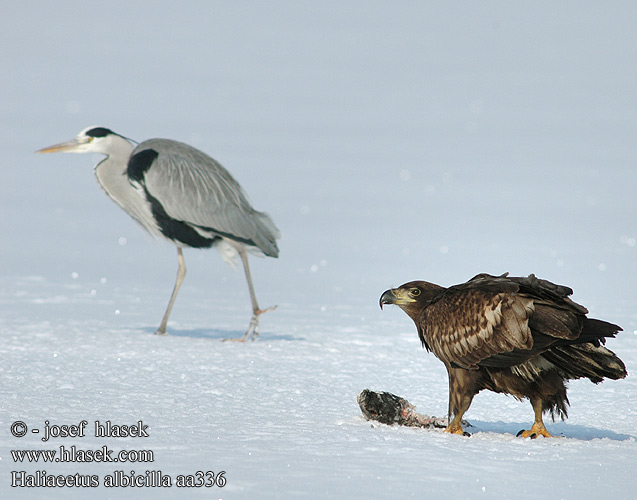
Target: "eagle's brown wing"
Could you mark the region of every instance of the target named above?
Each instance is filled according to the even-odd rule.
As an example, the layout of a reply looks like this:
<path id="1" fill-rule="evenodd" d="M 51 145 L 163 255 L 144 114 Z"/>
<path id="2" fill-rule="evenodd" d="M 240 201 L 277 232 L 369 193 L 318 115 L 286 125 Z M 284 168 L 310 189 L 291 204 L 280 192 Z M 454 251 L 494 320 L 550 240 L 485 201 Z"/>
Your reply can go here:
<path id="1" fill-rule="evenodd" d="M 596 320 L 588 320 L 589 330 L 583 329 L 587 309 L 569 299 L 572 289 L 539 279 L 532 275 L 525 278 L 481 274 L 462 284 L 448 288 L 434 302 L 424 309 L 419 327 L 423 340 L 441 360 L 453 366 L 475 369 L 477 365 L 499 367 L 518 365 L 555 345 L 564 345 L 576 342 L 592 342 L 597 346 L 600 342 L 599 337 L 611 336 L 621 328 L 609 324 L 609 330 L 600 333 Z"/>
<path id="2" fill-rule="evenodd" d="M 424 309 L 421 318 L 420 328 L 427 344 L 438 358 L 448 365 L 470 369 L 476 369 L 481 361 L 504 353 L 529 351 L 533 348 L 534 342 L 529 320 L 535 311 L 534 301 L 531 297 L 517 293 L 518 285 L 509 282 L 509 286 L 483 287 L 473 285 L 469 283 L 446 289 L 440 299 Z"/>

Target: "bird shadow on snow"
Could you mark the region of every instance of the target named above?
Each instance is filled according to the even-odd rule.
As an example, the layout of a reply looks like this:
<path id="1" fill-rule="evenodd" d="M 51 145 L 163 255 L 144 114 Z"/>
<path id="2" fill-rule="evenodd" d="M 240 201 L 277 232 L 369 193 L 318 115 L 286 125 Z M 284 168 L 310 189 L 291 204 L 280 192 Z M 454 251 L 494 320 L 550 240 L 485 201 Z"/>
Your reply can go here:
<path id="1" fill-rule="evenodd" d="M 196 328 L 194 329 L 169 329 L 166 333 L 167 336 L 194 338 L 200 338 L 214 340 L 238 340 L 242 338 L 245 332 L 240 330 L 234 330 L 202 329 Z M 295 337 L 291 335 L 277 334 L 272 334 L 267 332 L 259 333 L 258 339 L 268 341 L 301 341 L 305 339 L 299 337 Z M 156 333 L 156 328 L 146 327 L 141 330 L 151 334 Z"/>
<path id="2" fill-rule="evenodd" d="M 584 441 L 590 441 L 596 439 L 608 439 L 616 441 L 625 441 L 635 439 L 635 436 L 617 433 L 611 430 L 575 424 L 570 424 L 563 422 L 552 424 L 547 424 L 547 428 L 551 434 L 557 437 L 562 437 Z M 500 421 L 496 422 L 489 422 L 477 421 L 471 420 L 471 427 L 467 428 L 468 432 L 475 434 L 479 432 L 490 432 L 498 434 L 511 434 L 515 436 L 521 429 L 530 429 L 531 422 L 518 423 L 504 422 Z"/>

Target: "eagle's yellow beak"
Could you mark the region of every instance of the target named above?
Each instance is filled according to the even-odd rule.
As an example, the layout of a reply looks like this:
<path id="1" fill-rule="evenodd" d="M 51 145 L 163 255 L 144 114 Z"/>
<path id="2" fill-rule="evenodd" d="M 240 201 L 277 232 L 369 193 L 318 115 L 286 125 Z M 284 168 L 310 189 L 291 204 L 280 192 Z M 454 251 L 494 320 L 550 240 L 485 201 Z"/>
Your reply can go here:
<path id="1" fill-rule="evenodd" d="M 404 305 L 415 302 L 417 301 L 409 296 L 404 290 L 400 289 L 388 289 L 381 295 L 379 303 L 381 310 L 385 304 Z"/>

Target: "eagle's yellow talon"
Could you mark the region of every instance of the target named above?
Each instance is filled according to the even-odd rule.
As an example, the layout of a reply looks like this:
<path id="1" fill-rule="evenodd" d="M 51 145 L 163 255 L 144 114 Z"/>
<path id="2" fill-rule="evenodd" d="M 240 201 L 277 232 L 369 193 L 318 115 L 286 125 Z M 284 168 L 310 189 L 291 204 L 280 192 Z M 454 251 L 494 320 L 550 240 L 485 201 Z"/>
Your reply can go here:
<path id="1" fill-rule="evenodd" d="M 518 432 L 517 437 L 536 439 L 539 436 L 548 437 L 555 437 L 551 434 L 550 434 L 543 424 L 534 423 L 531 429 L 527 430 L 522 430 Z"/>
<path id="2" fill-rule="evenodd" d="M 448 433 L 460 435 L 465 435 L 465 433 L 461 426 L 453 423 L 451 424 L 445 428 L 443 432 Z"/>

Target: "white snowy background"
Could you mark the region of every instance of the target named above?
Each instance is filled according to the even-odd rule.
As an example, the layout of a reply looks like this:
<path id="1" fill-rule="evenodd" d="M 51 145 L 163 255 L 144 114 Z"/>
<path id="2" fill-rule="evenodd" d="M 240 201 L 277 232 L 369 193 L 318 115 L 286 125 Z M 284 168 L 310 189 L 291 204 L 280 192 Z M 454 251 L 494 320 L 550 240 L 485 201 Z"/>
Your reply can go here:
<path id="1" fill-rule="evenodd" d="M 352 498 L 629 499 L 635 495 L 637 323 L 637 35 L 635 2 L 220 2 L 85 1 L 4 1 L 0 18 L 0 356 L 0 497 L 5 498 Z M 625 331 L 607 344 L 627 363 L 629 378 L 596 386 L 585 380 L 570 384 L 570 419 L 547 426 L 559 439 L 521 440 L 514 435 L 533 421 L 530 404 L 487 392 L 479 394 L 465 417 L 474 425 L 470 439 L 419 429 L 375 425 L 362 419 L 355 397 L 364 388 L 389 391 L 409 399 L 424 414 L 445 416 L 448 385 L 443 365 L 420 347 L 412 321 L 397 308 L 377 308 L 383 290 L 417 278 L 452 286 L 480 272 L 532 274 L 572 287 L 593 316 L 621 324 Z M 154 241 L 100 191 L 91 169 L 99 158 L 88 155 L 33 155 L 34 150 L 70 138 L 88 125 L 103 125 L 136 140 L 165 136 L 193 144 L 223 163 L 245 187 L 256 209 L 269 212 L 282 231 L 280 259 L 251 259 L 260 305 L 279 307 L 263 317 L 260 340 L 246 344 L 220 342 L 245 331 L 251 311 L 242 272 L 229 269 L 214 251 L 185 251 L 188 274 L 164 338 L 153 335 L 169 296 L 177 267 L 174 247 Z M 10 489 L 11 470 L 90 474 L 158 470 L 173 477 L 200 471 L 227 471 L 225 488 Z M 55 449 L 61 445 L 83 448 L 150 449 L 156 454 L 153 464 L 15 464 L 10 449 Z M 43 444 L 35 433 L 16 439 L 8 428 L 19 419 L 31 428 L 96 420 L 149 425 L 149 438 L 60 438 Z"/>

